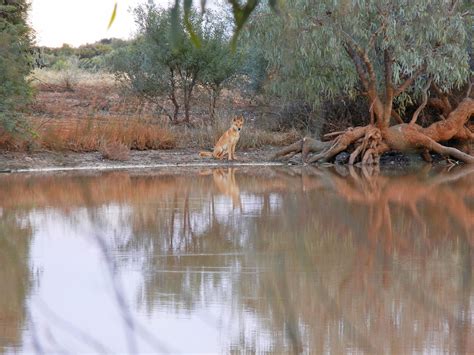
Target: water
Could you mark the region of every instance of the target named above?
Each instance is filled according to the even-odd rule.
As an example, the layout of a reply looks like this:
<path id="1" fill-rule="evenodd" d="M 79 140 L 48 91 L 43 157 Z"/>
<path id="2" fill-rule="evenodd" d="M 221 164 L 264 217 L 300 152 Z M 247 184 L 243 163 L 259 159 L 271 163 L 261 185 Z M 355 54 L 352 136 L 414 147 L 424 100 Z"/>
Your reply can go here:
<path id="1" fill-rule="evenodd" d="M 95 173 L 0 175 L 0 353 L 159 353 L 299 352 L 314 353 L 474 353 L 474 295 L 472 270 L 474 234 L 474 167 L 466 167 L 448 172 L 427 170 L 410 173 L 383 174 L 360 169 L 243 167 L 234 169 L 128 171 Z"/>

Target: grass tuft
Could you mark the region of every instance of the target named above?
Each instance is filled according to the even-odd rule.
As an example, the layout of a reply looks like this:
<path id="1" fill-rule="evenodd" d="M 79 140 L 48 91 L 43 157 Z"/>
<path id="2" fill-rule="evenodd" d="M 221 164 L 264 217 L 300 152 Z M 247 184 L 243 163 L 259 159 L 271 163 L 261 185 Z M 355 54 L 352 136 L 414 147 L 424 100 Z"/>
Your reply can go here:
<path id="1" fill-rule="evenodd" d="M 123 161 L 129 160 L 130 156 L 130 151 L 129 147 L 122 143 L 117 141 L 110 142 L 102 141 L 99 148 L 99 152 L 101 153 L 103 158 L 110 160 Z"/>

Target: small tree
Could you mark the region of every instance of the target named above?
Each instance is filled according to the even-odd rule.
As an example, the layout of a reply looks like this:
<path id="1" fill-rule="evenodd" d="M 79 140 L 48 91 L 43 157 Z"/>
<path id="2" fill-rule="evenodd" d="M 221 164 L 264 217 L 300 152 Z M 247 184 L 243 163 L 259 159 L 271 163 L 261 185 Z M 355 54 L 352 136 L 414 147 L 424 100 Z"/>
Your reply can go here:
<path id="1" fill-rule="evenodd" d="M 214 107 L 223 82 L 235 73 L 236 58 L 226 46 L 228 42 L 222 27 L 218 23 L 211 11 L 202 16 L 193 13 L 189 20 L 196 31 L 192 35 L 200 37 L 200 45 L 196 46 L 193 42 L 191 35 L 181 21 L 173 21 L 174 16 L 183 16 L 183 14 L 175 9 L 161 10 L 156 7 L 153 2 L 149 2 L 135 9 L 136 21 L 139 27 L 138 34 L 132 45 L 115 52 L 112 56 L 112 68 L 119 78 L 126 79 L 134 91 L 158 104 L 167 114 L 173 123 L 177 122 L 180 109 L 184 105 L 184 122 L 189 123 L 190 119 L 190 108 L 194 90 L 197 84 L 203 84 L 210 89 L 213 97 L 211 106 Z M 173 112 L 168 112 L 162 101 L 163 95 L 173 106 Z"/>
<path id="2" fill-rule="evenodd" d="M 31 92 L 25 77 L 31 72 L 31 60 L 30 56 L 31 40 L 31 31 L 27 24 L 26 19 L 28 6 L 26 1 L 20 0 L 2 0 L 0 3 L 0 136 L 2 131 L 13 132 L 17 132 L 22 130 L 23 122 L 21 118 L 20 112 L 30 97 Z"/>
<path id="3" fill-rule="evenodd" d="M 206 33 L 204 33 L 205 38 L 202 42 L 202 50 L 205 57 L 205 64 L 199 78 L 199 82 L 208 89 L 210 97 L 209 116 L 211 123 L 215 125 L 215 111 L 218 99 L 222 89 L 226 82 L 230 81 L 237 73 L 242 65 L 242 57 L 241 53 L 232 50 L 229 44 L 230 40 L 226 31 L 226 23 L 223 21 L 218 21 L 216 15 L 207 11 L 206 16 L 211 19 L 210 25 L 206 26 Z"/>
<path id="4" fill-rule="evenodd" d="M 175 80 L 174 73 L 167 67 L 159 62 L 152 60 L 154 53 L 146 42 L 143 37 L 139 37 L 127 46 L 119 48 L 112 52 L 107 61 L 112 70 L 115 74 L 117 80 L 123 82 L 135 93 L 156 104 L 169 118 L 173 123 L 177 122 L 180 107 L 176 98 L 176 86 L 173 84 Z M 174 111 L 170 112 L 163 103 L 162 96 L 164 96 L 174 104 Z"/>

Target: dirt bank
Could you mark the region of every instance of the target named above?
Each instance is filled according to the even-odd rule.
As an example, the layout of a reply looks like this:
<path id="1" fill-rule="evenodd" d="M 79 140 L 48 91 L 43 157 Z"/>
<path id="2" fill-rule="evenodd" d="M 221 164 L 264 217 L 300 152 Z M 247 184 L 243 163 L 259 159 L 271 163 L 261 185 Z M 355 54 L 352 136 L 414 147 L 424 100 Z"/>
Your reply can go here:
<path id="1" fill-rule="evenodd" d="M 234 162 L 222 161 L 206 158 L 200 158 L 196 150 L 188 148 L 184 149 L 164 150 L 130 151 L 130 160 L 124 161 L 115 161 L 104 159 L 101 153 L 97 152 L 80 153 L 70 152 L 43 151 L 31 153 L 0 151 L 0 172 L 6 173 L 31 169 L 40 170 L 98 169 L 135 168 L 158 167 L 168 165 L 201 165 L 216 166 L 278 164 L 278 162 L 272 161 L 272 157 L 279 148 L 274 146 L 257 149 L 250 149 L 236 152 L 238 160 Z M 407 155 L 388 152 L 381 157 L 381 168 L 398 169 L 412 168 L 425 164 L 419 155 Z M 288 164 L 301 164 L 301 158 L 297 155 Z M 445 164 L 444 160 L 438 158 L 436 164 Z"/>
<path id="2" fill-rule="evenodd" d="M 159 150 L 133 151 L 130 152 L 130 159 L 126 161 L 117 161 L 107 160 L 102 157 L 101 153 L 97 152 L 80 153 L 68 152 L 44 151 L 31 153 L 15 152 L 0 152 L 0 171 L 6 172 L 27 169 L 73 168 L 108 168 L 128 166 L 133 167 L 137 167 L 157 166 L 166 164 L 171 165 L 205 164 L 214 165 L 244 164 L 265 163 L 271 162 L 271 156 L 275 153 L 278 148 L 269 147 L 264 149 L 255 149 L 244 151 L 236 152 L 238 160 L 233 163 L 226 160 L 220 161 L 212 159 L 200 158 L 197 151 L 192 149 Z"/>

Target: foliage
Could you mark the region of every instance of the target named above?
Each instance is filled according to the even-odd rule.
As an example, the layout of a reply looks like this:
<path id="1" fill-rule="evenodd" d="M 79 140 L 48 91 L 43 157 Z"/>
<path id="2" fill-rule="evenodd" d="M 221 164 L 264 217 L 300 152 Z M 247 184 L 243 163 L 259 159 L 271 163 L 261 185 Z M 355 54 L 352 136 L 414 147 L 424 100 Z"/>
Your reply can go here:
<path id="1" fill-rule="evenodd" d="M 26 19 L 28 6 L 26 0 L 14 1 L 4 0 L 0 2 L 0 131 L 15 132 L 21 131 L 24 126 L 20 112 L 27 102 L 31 94 L 30 88 L 25 78 L 29 73 L 31 69 L 30 64 L 30 49 L 32 34 L 30 29 L 27 24 Z"/>
<path id="2" fill-rule="evenodd" d="M 269 16 L 270 9 L 256 14 L 251 22 L 256 41 L 264 50 L 265 59 L 269 61 L 269 69 L 275 79 L 271 88 L 273 92 L 283 97 L 305 99 L 317 105 L 323 97 L 333 97 L 342 92 L 348 93 L 365 92 L 361 76 L 368 76 L 364 55 L 372 67 L 377 91 L 384 91 L 389 82 L 399 88 L 407 79 L 414 78 L 407 89 L 418 94 L 429 77 L 444 90 L 450 90 L 463 84 L 469 76 L 467 45 L 468 38 L 465 12 L 455 2 L 444 0 L 397 1 L 381 0 L 321 0 L 317 2 L 306 0 L 288 0 L 282 10 L 282 16 Z M 384 54 L 391 56 L 392 64 L 390 75 L 386 76 Z M 397 99 L 402 100 L 410 97 L 405 95 Z"/>
<path id="3" fill-rule="evenodd" d="M 172 102 L 174 109 L 173 113 L 166 113 L 176 123 L 181 105 L 185 106 L 185 121 L 189 123 L 189 111 L 194 88 L 198 84 L 206 86 L 217 96 L 223 83 L 235 74 L 240 64 L 238 55 L 230 51 L 224 24 L 210 11 L 201 16 L 194 12 L 189 17 L 187 21 L 192 24 L 193 33 L 189 32 L 186 24 L 172 22 L 175 16 L 184 17 L 183 11 L 177 13 L 175 9 L 162 10 L 157 8 L 152 1 L 135 9 L 136 21 L 138 25 L 138 36 L 130 46 L 114 52 L 110 57 L 110 63 L 115 73 L 119 79 L 125 79 L 133 90 L 158 104 L 162 95 L 166 95 L 167 99 Z M 201 44 L 197 47 L 193 42 L 192 36 L 198 36 Z"/>
<path id="4" fill-rule="evenodd" d="M 229 39 L 226 30 L 226 24 L 221 21 L 217 21 L 215 15 L 208 11 L 206 17 L 212 20 L 206 25 L 206 29 L 201 47 L 201 51 L 204 57 L 204 65 L 198 79 L 200 84 L 208 89 L 211 97 L 210 104 L 210 116 L 211 122 L 215 123 L 214 120 L 216 103 L 220 94 L 222 88 L 230 79 L 234 78 L 241 68 L 243 61 L 243 55 L 242 51 L 233 51 L 229 45 Z"/>
<path id="5" fill-rule="evenodd" d="M 171 11 L 174 15 L 171 18 L 172 32 L 177 32 L 179 27 L 184 25 L 189 35 L 191 40 L 196 47 L 200 47 L 202 43 L 200 38 L 197 34 L 195 24 L 191 19 L 194 12 L 192 8 L 192 0 L 175 0 L 174 5 Z M 245 2 L 238 0 L 227 0 L 227 2 L 231 8 L 232 19 L 234 24 L 234 34 L 231 41 L 232 47 L 235 51 L 238 36 L 251 15 L 262 1 L 260 0 L 248 0 Z M 116 2 L 112 12 L 108 27 L 110 28 L 115 21 L 117 10 L 117 2 Z M 268 5 L 277 12 L 278 10 L 279 0 L 268 0 Z M 201 14 L 205 14 L 207 0 L 201 0 Z M 181 9 L 183 9 L 183 16 L 178 16 Z"/>

